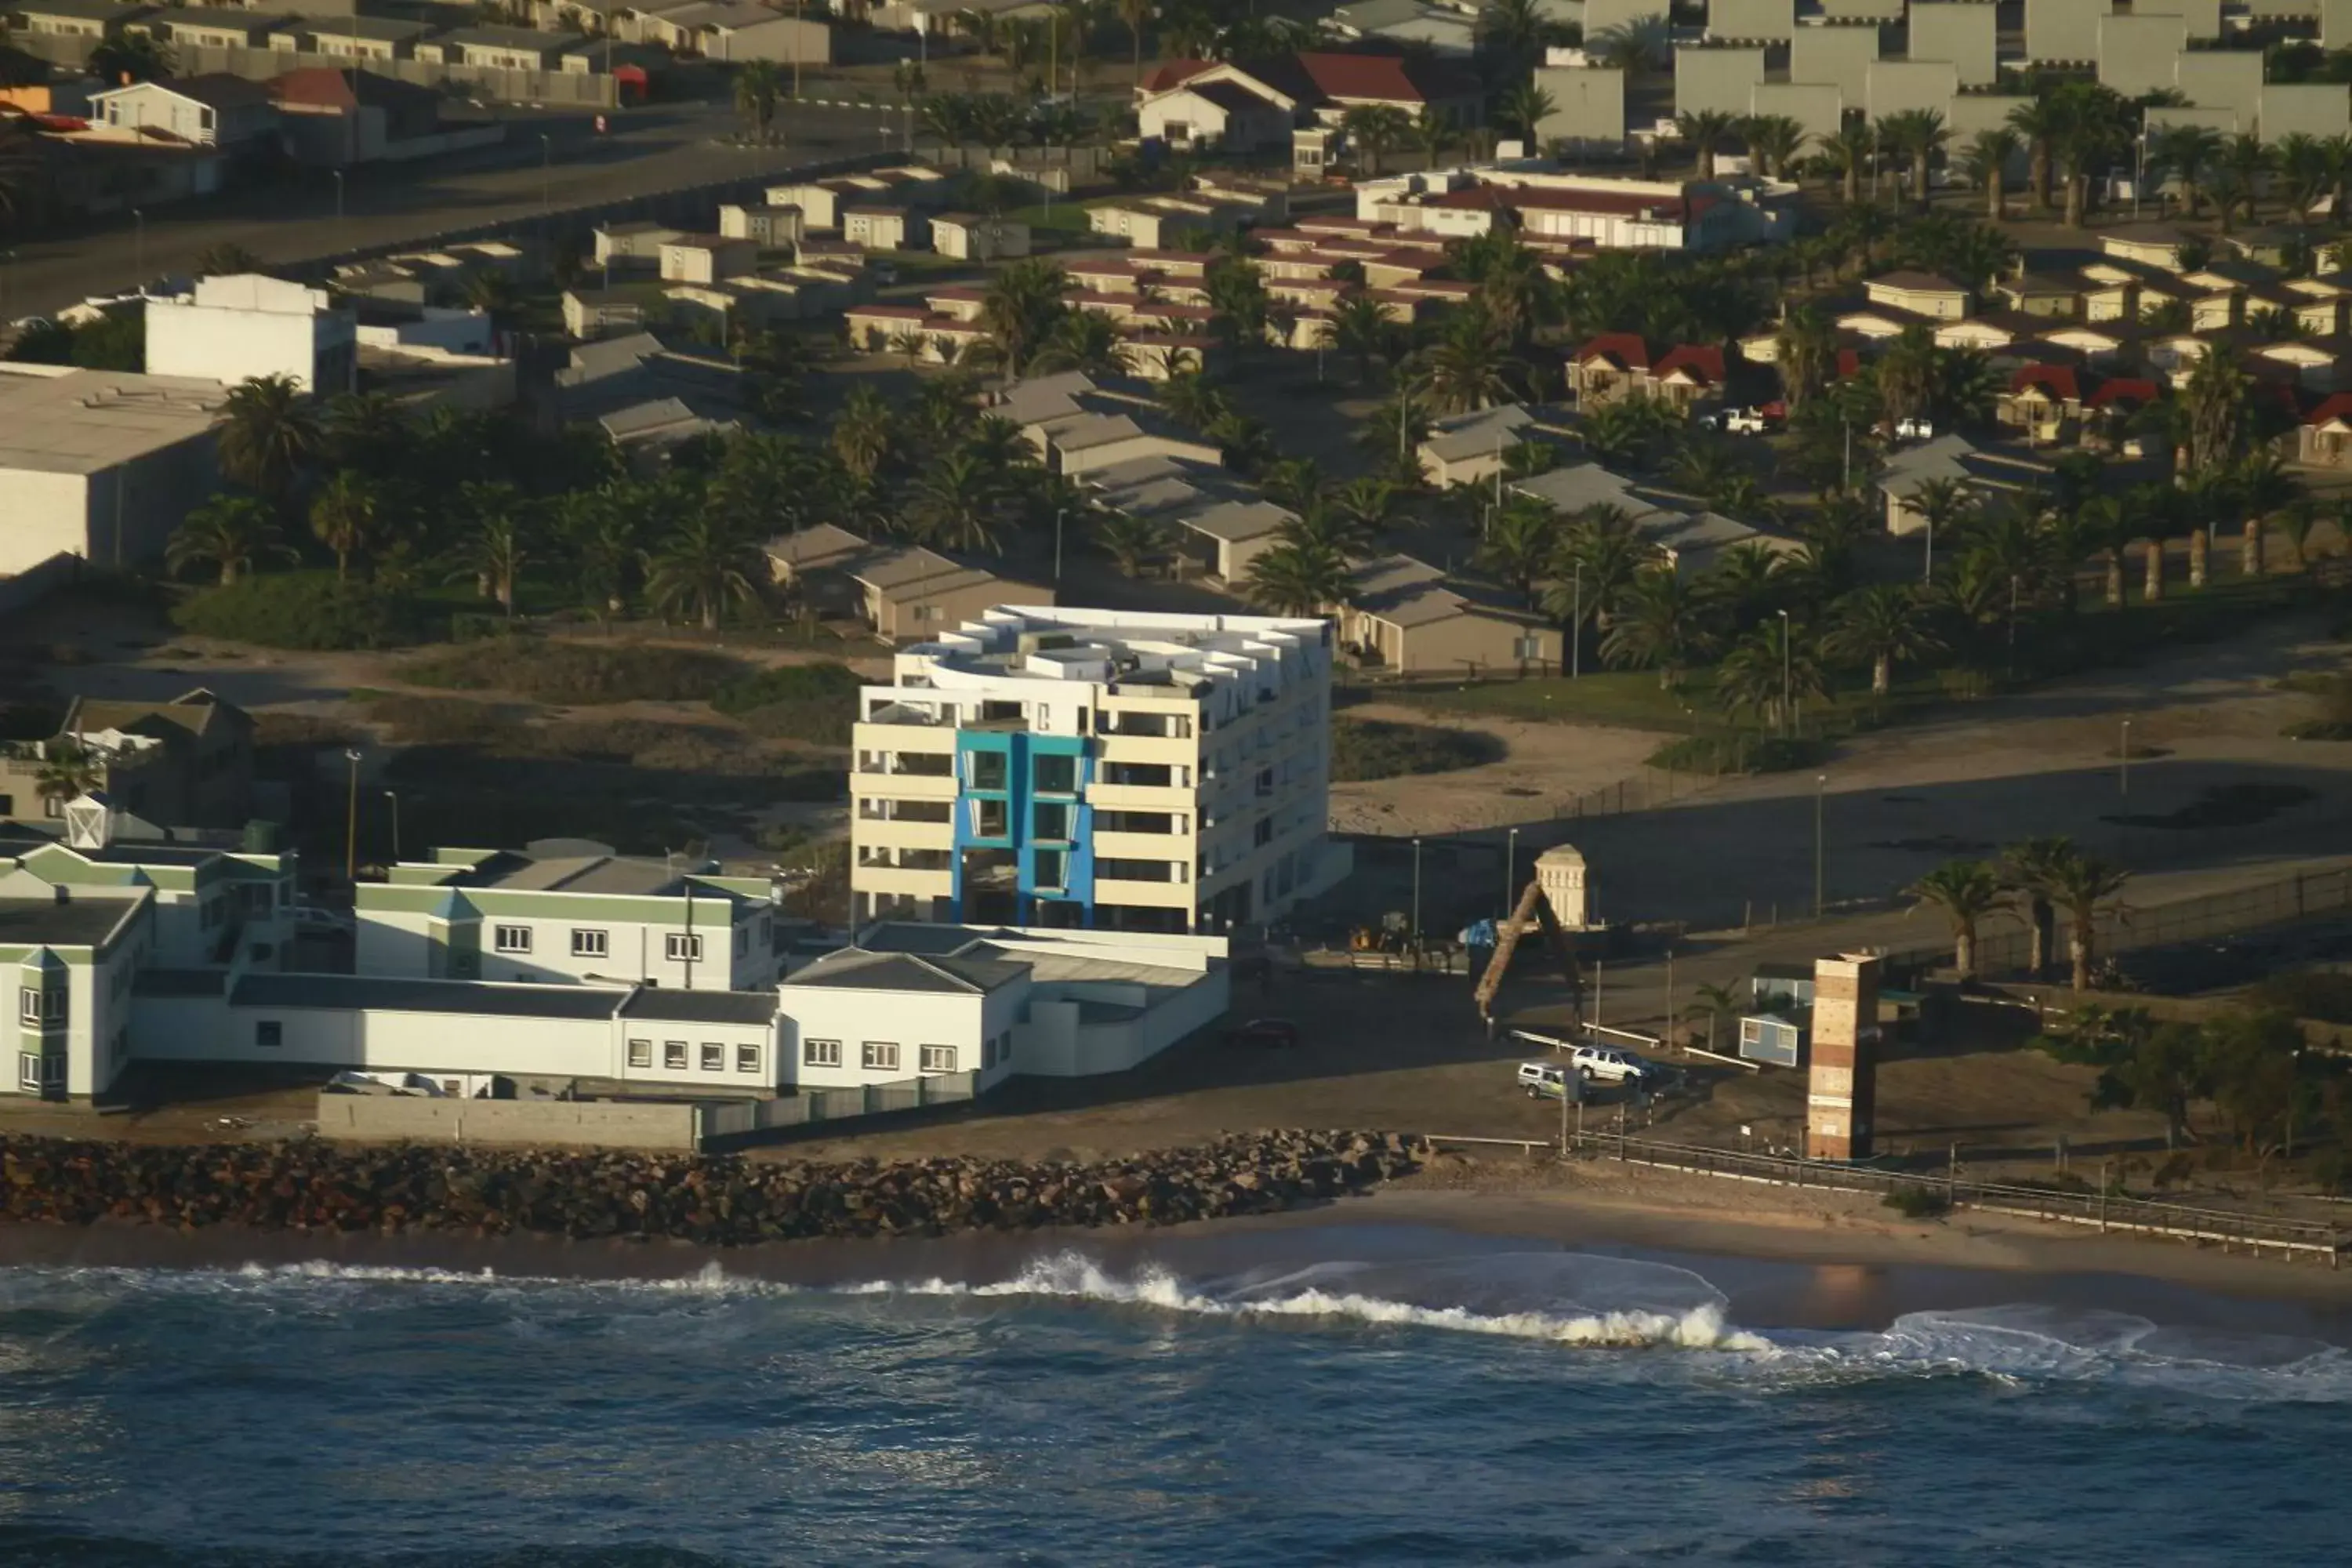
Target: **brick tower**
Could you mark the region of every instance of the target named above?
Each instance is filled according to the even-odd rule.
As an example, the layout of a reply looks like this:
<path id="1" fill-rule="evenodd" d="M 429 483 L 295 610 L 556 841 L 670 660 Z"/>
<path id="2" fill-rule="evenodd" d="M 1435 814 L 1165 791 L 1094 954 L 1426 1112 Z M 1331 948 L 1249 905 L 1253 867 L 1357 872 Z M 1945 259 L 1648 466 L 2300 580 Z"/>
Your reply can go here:
<path id="1" fill-rule="evenodd" d="M 1876 1066 L 1879 958 L 1852 954 L 1817 960 L 1811 1024 L 1805 1151 L 1809 1158 L 1844 1161 L 1867 1158 L 1871 1152 Z"/>

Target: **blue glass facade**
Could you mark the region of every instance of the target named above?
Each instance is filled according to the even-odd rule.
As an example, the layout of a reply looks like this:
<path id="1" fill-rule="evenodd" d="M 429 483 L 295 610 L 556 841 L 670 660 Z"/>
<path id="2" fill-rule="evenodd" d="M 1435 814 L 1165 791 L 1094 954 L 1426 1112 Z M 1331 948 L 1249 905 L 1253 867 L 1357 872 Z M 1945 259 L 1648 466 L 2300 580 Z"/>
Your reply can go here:
<path id="1" fill-rule="evenodd" d="M 968 850 L 997 850 L 1016 856 L 1017 923 L 1045 923 L 1040 905 L 1076 905 L 1077 926 L 1095 924 L 1092 808 L 1084 798 L 1094 760 L 1084 737 L 1040 735 L 1019 731 L 958 730 L 956 763 L 960 794 L 955 806 L 952 919 L 967 920 L 966 857 Z M 986 810 L 986 804 L 1001 805 L 1001 812 Z"/>

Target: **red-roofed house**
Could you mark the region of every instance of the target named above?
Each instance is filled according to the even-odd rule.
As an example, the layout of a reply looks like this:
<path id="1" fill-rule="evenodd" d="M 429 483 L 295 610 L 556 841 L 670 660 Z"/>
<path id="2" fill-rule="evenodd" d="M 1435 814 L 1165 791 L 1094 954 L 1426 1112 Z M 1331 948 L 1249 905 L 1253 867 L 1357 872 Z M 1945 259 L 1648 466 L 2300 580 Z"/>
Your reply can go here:
<path id="1" fill-rule="evenodd" d="M 1392 56 L 1333 52 L 1305 52 L 1244 62 L 1173 61 L 1162 65 L 1136 88 L 1139 134 L 1180 146 L 1213 142 L 1229 149 L 1286 145 L 1291 130 L 1303 118 L 1335 126 L 1350 108 L 1394 107 L 1409 116 L 1430 110 L 1466 125 L 1476 121 L 1481 100 L 1479 86 L 1468 74 L 1438 62 Z"/>
<path id="2" fill-rule="evenodd" d="M 2299 428 L 2297 459 L 2305 464 L 2335 468 L 2352 466 L 2352 393 L 2336 393 L 2318 404 L 2305 417 Z"/>
<path id="3" fill-rule="evenodd" d="M 1591 339 L 1574 352 L 1570 362 L 1570 381 L 1580 407 L 1595 407 L 1634 397 L 1653 398 L 1683 412 L 1721 398 L 1727 375 L 1725 355 L 1721 346 L 1680 344 L 1656 354 L 1637 333 L 1607 333 Z"/>
<path id="4" fill-rule="evenodd" d="M 1576 247 L 1708 251 L 1791 237 L 1794 217 L 1777 195 L 1768 200 L 1739 183 L 1688 184 L 1595 175 L 1503 171 L 1473 175 L 1417 174 L 1358 183 L 1358 217 L 1390 222 L 1405 231 L 1452 238 L 1486 234 L 1501 214 L 1512 218 L 1527 242 L 1571 253 Z"/>
<path id="5" fill-rule="evenodd" d="M 2022 367 L 2013 374 L 2008 391 L 1996 401 L 1997 421 L 2019 430 L 2030 445 L 2053 445 L 2065 439 L 2069 421 L 2080 422 L 2084 409 L 2082 389 L 2083 374 L 2069 364 L 2037 363 Z"/>

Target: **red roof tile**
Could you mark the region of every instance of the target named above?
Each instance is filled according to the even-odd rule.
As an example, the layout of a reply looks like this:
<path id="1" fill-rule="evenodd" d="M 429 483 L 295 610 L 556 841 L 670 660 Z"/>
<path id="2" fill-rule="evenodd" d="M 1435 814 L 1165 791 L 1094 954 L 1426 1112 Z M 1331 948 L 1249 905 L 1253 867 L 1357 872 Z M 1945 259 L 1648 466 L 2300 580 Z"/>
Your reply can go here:
<path id="1" fill-rule="evenodd" d="M 1713 385 L 1721 386 L 1727 379 L 1723 351 L 1718 345 L 1676 345 L 1651 368 L 1654 379 L 1663 379 L 1675 371 L 1686 372 Z"/>
<path id="2" fill-rule="evenodd" d="M 1591 339 L 1574 353 L 1574 363 L 1581 364 L 1593 359 L 1605 357 L 1622 369 L 1647 369 L 1651 362 L 1647 344 L 1640 335 L 1632 333 L 1607 333 Z"/>
<path id="3" fill-rule="evenodd" d="M 1179 59 L 1162 63 L 1145 78 L 1139 89 L 1143 93 L 1156 93 L 1168 90 L 1196 76 L 1213 68 L 1220 62 L 1194 59 Z"/>
<path id="4" fill-rule="evenodd" d="M 2039 363 L 2021 367 L 2012 377 L 2010 389 L 2014 395 L 2031 386 L 2038 386 L 2062 401 L 2080 403 L 2082 395 L 2075 369 L 2067 365 Z"/>
<path id="5" fill-rule="evenodd" d="M 2113 378 L 2105 382 L 2093 392 L 2087 401 L 2087 406 L 2105 407 L 2117 403 L 2129 402 L 2144 404 L 2158 401 L 2162 392 L 2155 380 L 2144 378 Z"/>
<path id="6" fill-rule="evenodd" d="M 2337 393 L 2322 401 L 2305 418 L 2305 423 L 2314 426 L 2323 425 L 2333 419 L 2342 419 L 2352 425 L 2352 393 Z"/>

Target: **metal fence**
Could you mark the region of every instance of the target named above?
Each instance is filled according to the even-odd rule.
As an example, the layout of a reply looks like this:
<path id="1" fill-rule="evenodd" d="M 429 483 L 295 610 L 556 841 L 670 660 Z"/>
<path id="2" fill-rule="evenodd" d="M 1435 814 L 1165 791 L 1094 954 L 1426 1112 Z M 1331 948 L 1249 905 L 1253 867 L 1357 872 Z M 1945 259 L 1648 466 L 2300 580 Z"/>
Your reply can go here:
<path id="1" fill-rule="evenodd" d="M 698 1136 L 706 1147 L 715 1140 L 745 1138 L 763 1132 L 905 1112 L 941 1105 L 967 1102 L 976 1098 L 975 1074 L 965 1072 L 931 1075 L 879 1084 L 806 1090 L 790 1097 L 701 1106 Z"/>
<path id="2" fill-rule="evenodd" d="M 1570 1148 L 1630 1163 L 1766 1184 L 1886 1194 L 1917 1188 L 1959 1206 L 2204 1244 L 2338 1264 L 2342 1236 L 2333 1225 L 2151 1202 L 2101 1191 L 2063 1190 L 1977 1182 L 1930 1173 L 1910 1173 L 1677 1144 L 1600 1131 L 1568 1132 Z"/>
<path id="3" fill-rule="evenodd" d="M 2270 883 L 2158 904 L 2134 907 L 2126 900 L 2102 910 L 2094 927 L 2094 953 L 2103 956 L 2233 934 L 2321 917 L 2352 915 L 2352 867 L 2319 871 L 2303 871 Z M 1979 935 L 1976 954 L 1977 972 L 1987 978 L 2029 977 L 2032 931 L 2019 927 Z M 1887 955 L 1888 968 L 1925 968 L 1950 963 L 1954 949 L 1948 943 L 1906 950 Z M 2067 963 L 2073 923 L 2061 914 L 2045 962 L 2053 965 Z"/>

